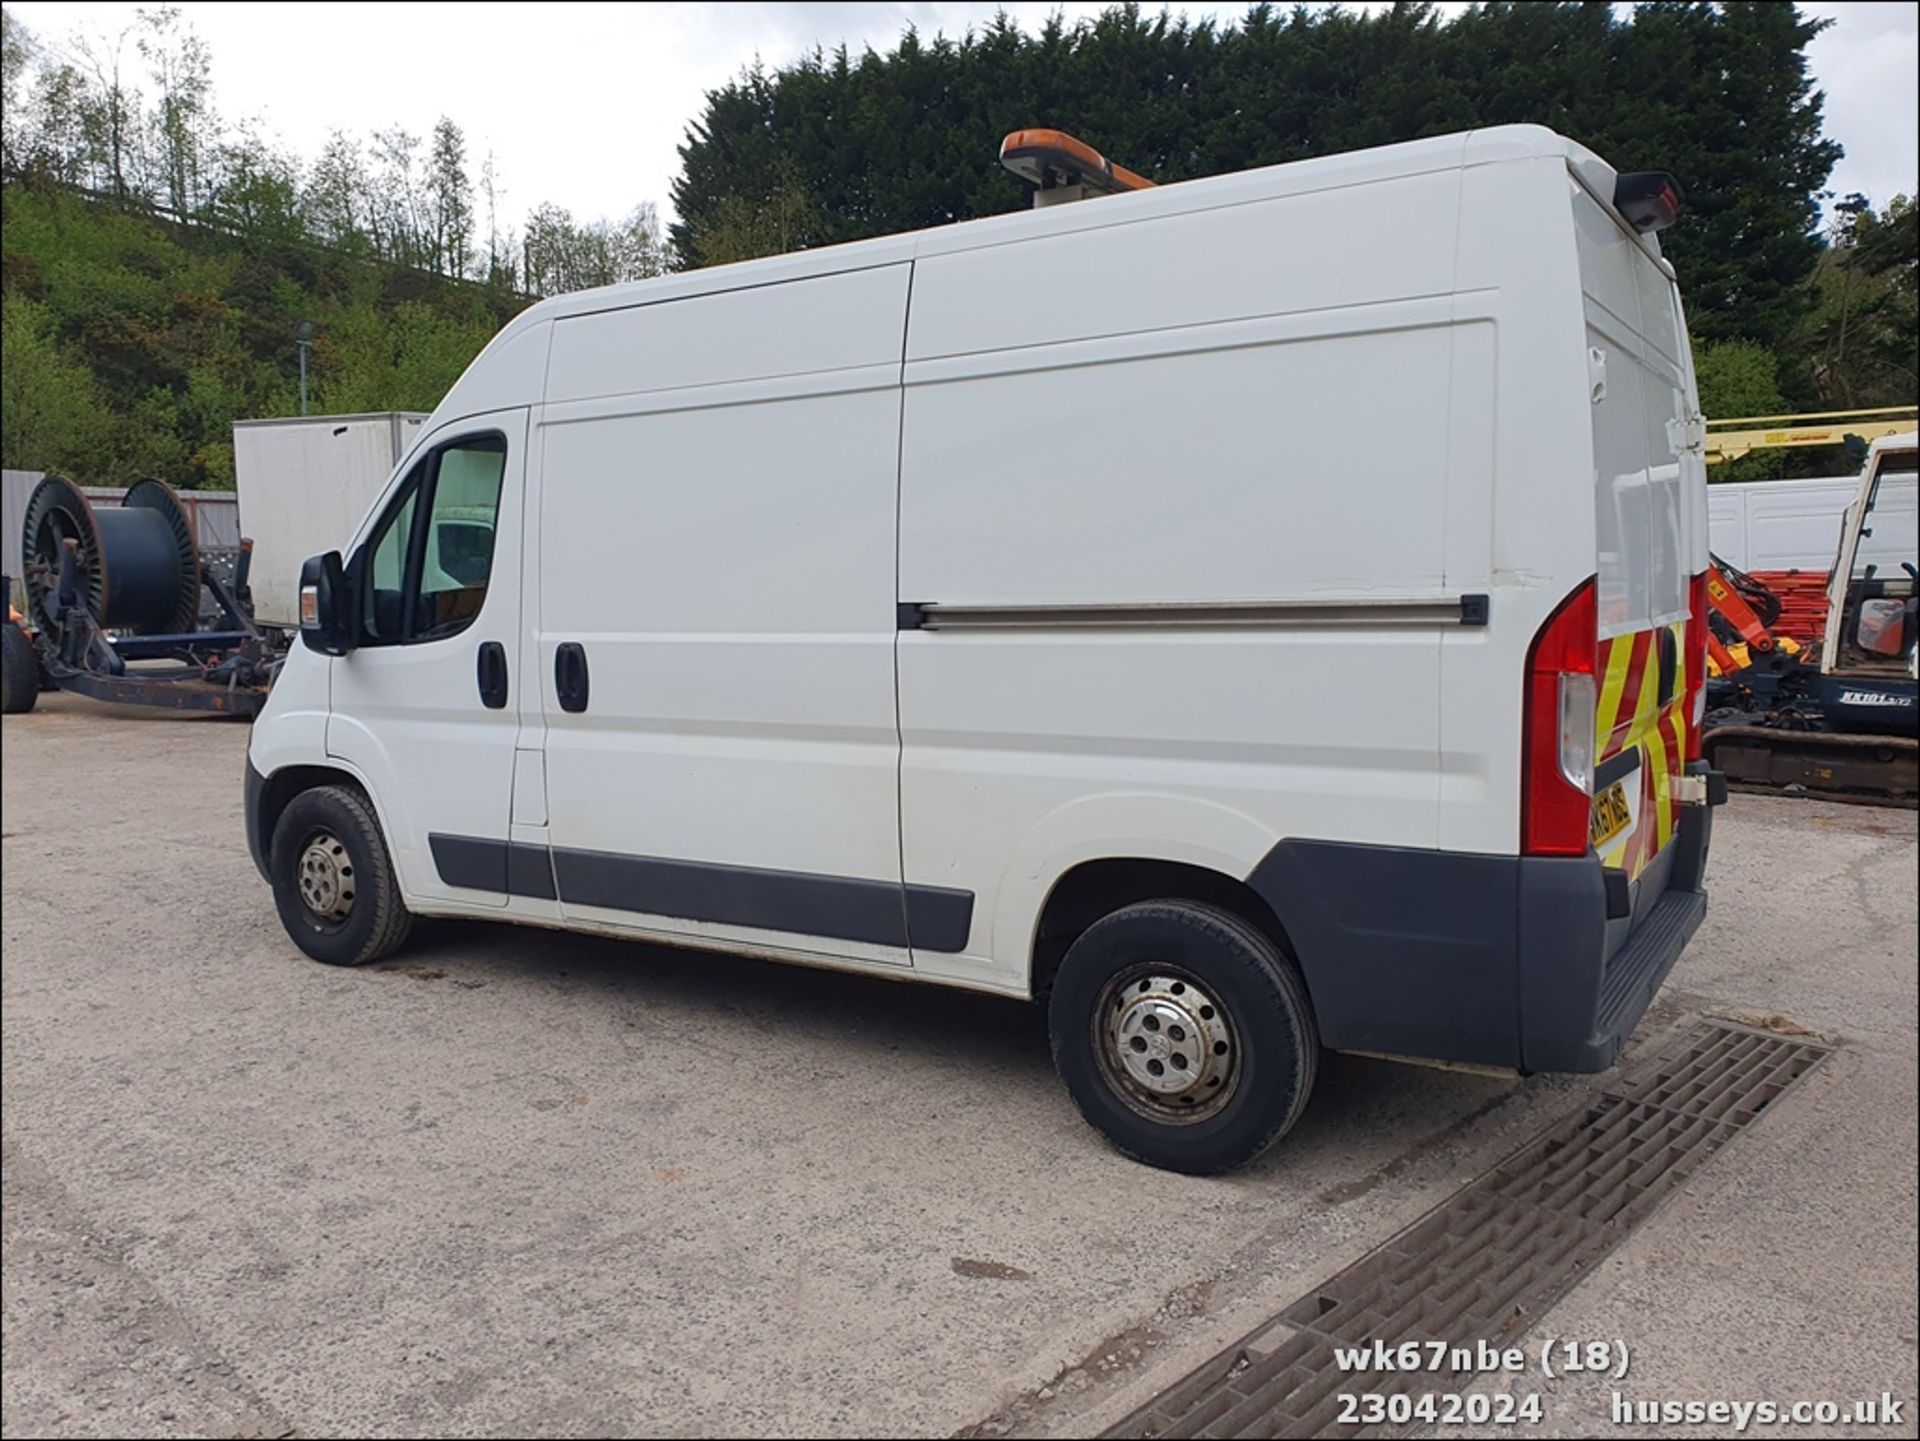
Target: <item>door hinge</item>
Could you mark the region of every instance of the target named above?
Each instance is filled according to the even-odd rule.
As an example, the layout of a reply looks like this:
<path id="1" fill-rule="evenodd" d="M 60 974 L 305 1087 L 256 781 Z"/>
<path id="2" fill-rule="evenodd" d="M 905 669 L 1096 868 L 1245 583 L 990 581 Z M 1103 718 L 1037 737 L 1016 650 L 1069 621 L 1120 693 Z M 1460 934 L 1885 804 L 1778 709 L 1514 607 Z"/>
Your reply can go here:
<path id="1" fill-rule="evenodd" d="M 1703 416 L 1693 415 L 1684 418 L 1678 417 L 1671 418 L 1666 422 L 1667 435 L 1671 451 L 1677 456 L 1704 452 L 1706 441 L 1706 423 Z"/>

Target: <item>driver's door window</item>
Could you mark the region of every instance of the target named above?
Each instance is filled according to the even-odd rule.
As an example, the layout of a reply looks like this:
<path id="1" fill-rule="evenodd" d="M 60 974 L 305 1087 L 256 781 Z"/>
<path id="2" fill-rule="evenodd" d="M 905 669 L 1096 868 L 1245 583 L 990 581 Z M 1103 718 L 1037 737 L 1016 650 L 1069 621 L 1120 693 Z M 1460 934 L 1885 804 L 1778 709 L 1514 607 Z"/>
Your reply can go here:
<path id="1" fill-rule="evenodd" d="M 464 630 L 481 613 L 492 568 L 494 538 L 506 452 L 504 438 L 491 434 L 454 441 L 437 449 L 415 465 L 368 544 L 364 569 L 361 644 L 374 646 L 418 643 L 445 638 Z"/>
<path id="2" fill-rule="evenodd" d="M 424 461 L 411 472 L 403 488 L 370 544 L 362 622 L 361 644 L 400 644 L 405 638 L 406 570 L 414 528 L 413 521 L 421 481 L 427 465 Z"/>

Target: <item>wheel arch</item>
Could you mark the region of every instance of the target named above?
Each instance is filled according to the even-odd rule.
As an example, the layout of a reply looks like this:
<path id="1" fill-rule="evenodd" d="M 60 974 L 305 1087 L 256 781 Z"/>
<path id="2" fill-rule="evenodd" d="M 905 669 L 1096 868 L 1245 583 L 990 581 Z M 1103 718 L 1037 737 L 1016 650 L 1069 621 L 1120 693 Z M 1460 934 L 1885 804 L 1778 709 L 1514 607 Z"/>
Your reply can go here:
<path id="1" fill-rule="evenodd" d="M 328 764 L 291 764 L 277 769 L 263 777 L 259 783 L 257 800 L 250 802 L 247 823 L 254 842 L 255 858 L 264 878 L 271 882 L 271 847 L 274 830 L 286 808 L 297 796 L 307 791 L 328 786 L 347 786 L 365 797 L 385 833 L 387 825 L 377 800 L 359 775 L 341 766 Z"/>
<path id="2" fill-rule="evenodd" d="M 1246 922 L 1272 941 L 1297 969 L 1297 953 L 1280 916 L 1246 881 L 1216 869 L 1186 861 L 1141 856 L 1096 858 L 1081 862 L 1059 876 L 1047 894 L 1035 922 L 1030 957 L 1030 989 L 1036 1000 L 1046 994 L 1070 944 L 1097 920 L 1129 905 L 1150 900 L 1183 900 L 1214 906 Z"/>
<path id="3" fill-rule="evenodd" d="M 993 918 L 990 953 L 1036 997 L 1043 993 L 1064 950 L 1063 925 L 1074 935 L 1098 916 L 1079 922 L 1087 907 L 1108 901 L 1108 912 L 1135 901 L 1160 898 L 1205 901 L 1241 916 L 1295 955 L 1278 916 L 1245 881 L 1280 839 L 1272 824 L 1221 800 L 1176 792 L 1115 790 L 1081 794 L 1043 816 L 1016 846 L 984 902 Z"/>

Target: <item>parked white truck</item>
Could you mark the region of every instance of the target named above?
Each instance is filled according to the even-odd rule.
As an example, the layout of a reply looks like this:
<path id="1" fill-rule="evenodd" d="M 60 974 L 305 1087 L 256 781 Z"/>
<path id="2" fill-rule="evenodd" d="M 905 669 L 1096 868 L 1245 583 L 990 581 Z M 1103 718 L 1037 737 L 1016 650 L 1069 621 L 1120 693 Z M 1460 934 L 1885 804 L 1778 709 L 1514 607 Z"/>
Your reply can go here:
<path id="1" fill-rule="evenodd" d="M 516 316 L 451 389 L 348 544 L 308 563 L 300 596 L 302 637 L 250 739 L 248 841 L 294 942 L 321 962 L 357 965 L 392 951 L 416 914 L 498 917 L 1046 999 L 1056 1063 L 1082 1113 L 1129 1155 L 1190 1172 L 1221 1171 L 1259 1154 L 1301 1114 L 1322 1047 L 1525 1071 L 1607 1068 L 1703 916 L 1712 779 L 1697 758 L 1708 570 L 1704 444 L 1677 290 L 1654 236 L 1679 210 L 1669 176 L 1626 175 L 1546 129 L 1511 126 L 1241 173 L 555 298 Z"/>
<path id="2" fill-rule="evenodd" d="M 314 552 L 344 547 L 428 417 L 423 413 L 388 412 L 235 421 L 233 438 L 241 533 L 253 541 L 250 580 L 256 622 L 291 629 L 298 626 L 297 597 L 299 567 Z"/>

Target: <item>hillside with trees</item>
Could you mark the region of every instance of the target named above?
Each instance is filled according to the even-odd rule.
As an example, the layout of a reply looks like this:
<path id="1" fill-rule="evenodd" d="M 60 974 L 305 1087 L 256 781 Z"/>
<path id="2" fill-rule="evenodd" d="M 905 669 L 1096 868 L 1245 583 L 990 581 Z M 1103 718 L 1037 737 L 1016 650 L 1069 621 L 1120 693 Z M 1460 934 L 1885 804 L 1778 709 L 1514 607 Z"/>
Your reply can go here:
<path id="1" fill-rule="evenodd" d="M 1163 183 L 1506 121 L 1538 121 L 1583 140 L 1622 168 L 1670 170 L 1688 190 L 1684 221 L 1663 237 L 1688 299 L 1705 410 L 1714 416 L 1911 403 L 1918 392 L 1915 213 L 1911 200 L 1823 199 L 1840 147 L 1824 136 L 1805 49 L 1822 24 L 1786 5 L 1655 0 L 1622 16 L 1606 3 L 1483 4 L 1448 19 L 1429 4 L 1403 3 L 1373 13 L 1254 6 L 1229 26 L 1121 4 L 1072 26 L 1056 18 L 1029 35 L 1004 16 L 954 39 L 906 33 L 890 51 L 816 53 L 779 69 L 752 68 L 711 94 L 687 132 L 669 237 L 643 200 L 622 221 L 582 221 L 550 204 L 504 226 L 493 157 L 472 155 L 457 119 L 444 116 L 425 137 L 392 127 L 363 136 L 341 132 L 307 160 L 218 111 L 212 56 L 173 9 L 150 10 L 121 34 L 47 40 L 5 18 L 0 273 L 5 358 L 0 450 L 6 465 L 58 469 L 94 482 L 157 474 L 184 485 L 231 485 L 230 420 L 297 411 L 295 325 L 312 322 L 312 404 L 317 411 L 430 407 L 491 333 L 533 296 L 1019 209 L 1026 195 L 994 158 L 1002 134 L 1031 123 L 1065 127 Z M 1721 477 L 1776 473 L 1791 460 L 1753 456 Z"/>
<path id="2" fill-rule="evenodd" d="M 337 132 L 310 164 L 284 151 L 250 123 L 228 124 L 217 110 L 210 53 L 173 8 L 159 8 L 122 33 L 47 43 L 4 14 L 4 133 L 0 137 L 0 319 L 6 364 L 0 370 L 0 457 L 9 468 L 56 469 L 95 484 L 155 474 L 187 487 L 232 486 L 231 420 L 298 413 L 296 325 L 312 324 L 310 399 L 314 411 L 430 409 L 488 338 L 533 296 L 659 274 L 667 259 L 652 205 L 640 202 L 624 222 L 578 222 L 560 206 L 538 205 L 517 230 L 500 224 L 492 157 L 474 159 L 456 122 L 443 117 L 425 138 L 392 127 L 365 138 Z"/>

